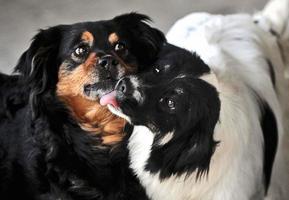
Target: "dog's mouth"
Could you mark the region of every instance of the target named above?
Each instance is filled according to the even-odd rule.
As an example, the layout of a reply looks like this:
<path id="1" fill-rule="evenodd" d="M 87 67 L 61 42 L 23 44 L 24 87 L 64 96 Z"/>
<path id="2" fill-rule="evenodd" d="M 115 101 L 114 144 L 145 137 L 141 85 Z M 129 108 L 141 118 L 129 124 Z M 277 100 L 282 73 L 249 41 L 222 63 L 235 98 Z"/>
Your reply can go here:
<path id="1" fill-rule="evenodd" d="M 88 98 L 92 100 L 97 100 L 101 98 L 103 96 L 113 91 L 116 81 L 111 80 L 107 80 L 105 81 L 99 82 L 92 84 L 88 84 L 84 85 L 83 90 L 84 95 Z"/>
<path id="2" fill-rule="evenodd" d="M 100 98 L 100 104 L 103 106 L 107 106 L 110 111 L 111 112 L 117 116 L 122 118 L 124 119 L 131 124 L 132 124 L 130 117 L 125 114 L 124 113 L 121 108 L 119 104 L 120 104 L 118 100 L 117 99 L 117 92 L 116 90 L 112 90 L 114 91 L 108 93 L 104 95 Z"/>

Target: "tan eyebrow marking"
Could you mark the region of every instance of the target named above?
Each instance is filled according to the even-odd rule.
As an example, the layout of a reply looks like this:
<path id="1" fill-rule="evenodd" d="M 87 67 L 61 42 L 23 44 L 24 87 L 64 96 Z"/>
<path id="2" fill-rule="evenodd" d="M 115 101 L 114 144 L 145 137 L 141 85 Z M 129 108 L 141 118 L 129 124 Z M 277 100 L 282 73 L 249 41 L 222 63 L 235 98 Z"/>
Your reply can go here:
<path id="1" fill-rule="evenodd" d="M 86 31 L 82 33 L 81 39 L 86 42 L 91 46 L 92 46 L 94 39 L 93 35 L 89 32 L 87 31 Z"/>
<path id="2" fill-rule="evenodd" d="M 119 36 L 115 33 L 111 33 L 108 38 L 108 41 L 112 44 L 113 44 L 119 41 Z"/>

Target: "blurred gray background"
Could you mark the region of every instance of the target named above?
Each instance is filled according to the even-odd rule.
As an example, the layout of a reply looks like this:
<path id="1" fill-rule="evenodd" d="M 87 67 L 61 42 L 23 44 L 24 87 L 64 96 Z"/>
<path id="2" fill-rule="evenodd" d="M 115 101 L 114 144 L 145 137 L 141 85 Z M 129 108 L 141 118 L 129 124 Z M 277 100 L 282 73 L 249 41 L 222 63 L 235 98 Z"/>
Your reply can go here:
<path id="1" fill-rule="evenodd" d="M 267 0 L 77 0 L 0 0 L 0 71 L 10 73 L 15 65 L 22 52 L 28 47 L 31 39 L 38 29 L 59 24 L 75 23 L 81 21 L 87 21 L 105 19 L 109 19 L 119 14 L 127 12 L 135 11 L 147 14 L 154 20 L 153 26 L 157 27 L 165 33 L 173 23 L 179 18 L 191 12 L 208 12 L 216 14 L 224 14 L 240 12 L 244 12 L 253 13 L 264 6 Z"/>

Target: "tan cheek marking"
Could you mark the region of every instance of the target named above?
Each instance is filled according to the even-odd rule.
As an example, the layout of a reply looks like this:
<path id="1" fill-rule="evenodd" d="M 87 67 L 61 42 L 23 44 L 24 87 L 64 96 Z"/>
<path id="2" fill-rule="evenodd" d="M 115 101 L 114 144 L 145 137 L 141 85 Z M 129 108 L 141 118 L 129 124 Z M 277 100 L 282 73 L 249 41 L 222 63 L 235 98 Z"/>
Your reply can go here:
<path id="1" fill-rule="evenodd" d="M 94 41 L 94 38 L 92 34 L 90 32 L 86 31 L 82 33 L 81 39 L 86 42 L 89 43 L 89 44 L 91 47 Z"/>
<path id="2" fill-rule="evenodd" d="M 87 76 L 85 68 L 83 64 L 79 66 L 71 72 L 67 72 L 65 69 L 65 67 L 63 64 L 60 68 L 59 75 L 59 80 L 57 84 L 57 95 L 61 97 L 67 97 L 81 95 L 82 93 L 83 88 L 82 88 L 85 83 L 89 81 L 89 79 Z"/>
<path id="3" fill-rule="evenodd" d="M 83 89 L 84 85 L 94 83 L 96 80 L 96 75 L 97 77 L 95 65 L 98 59 L 98 58 L 95 53 L 91 53 L 83 64 L 81 64 L 71 71 L 67 71 L 66 69 L 66 65 L 65 63 L 60 66 L 60 69 L 58 74 L 57 93 L 58 96 L 65 98 L 72 96 L 83 95 Z"/>
<path id="4" fill-rule="evenodd" d="M 99 58 L 96 56 L 96 53 L 91 53 L 88 57 L 86 61 L 84 63 L 85 66 L 88 67 L 95 67 L 96 64 Z"/>
<path id="5" fill-rule="evenodd" d="M 103 144 L 107 145 L 111 145 L 121 142 L 123 138 L 125 135 L 126 134 L 121 135 L 123 134 L 120 134 L 116 135 L 112 135 L 104 136 L 102 137 L 103 143 Z"/>
<path id="6" fill-rule="evenodd" d="M 119 41 L 119 38 L 117 34 L 115 33 L 111 33 L 108 38 L 108 41 L 112 44 L 114 44 Z"/>
<path id="7" fill-rule="evenodd" d="M 73 115 L 76 119 L 83 130 L 87 131 L 91 134 L 100 135 L 102 139 L 102 144 L 109 145 L 113 145 L 121 141 L 125 134 L 123 131 L 125 124 L 125 120 L 114 115 L 105 107 L 101 106 L 97 101 L 91 101 L 84 98 L 78 95 L 79 96 L 71 96 L 70 98 L 62 99 L 70 109 Z"/>

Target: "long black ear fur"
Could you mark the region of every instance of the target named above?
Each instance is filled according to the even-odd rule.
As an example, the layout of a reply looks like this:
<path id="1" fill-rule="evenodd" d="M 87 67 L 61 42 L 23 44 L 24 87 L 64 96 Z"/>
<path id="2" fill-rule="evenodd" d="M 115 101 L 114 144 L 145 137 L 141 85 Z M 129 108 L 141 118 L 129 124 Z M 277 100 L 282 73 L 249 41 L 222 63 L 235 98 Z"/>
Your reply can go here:
<path id="1" fill-rule="evenodd" d="M 40 30 L 38 34 L 34 36 L 33 40 L 29 48 L 24 52 L 20 58 L 18 63 L 13 72 L 20 74 L 24 81 L 24 84 L 26 84 L 30 91 L 30 101 L 33 111 L 34 115 L 37 115 L 36 109 L 40 104 L 39 100 L 39 96 L 48 91 L 55 91 L 56 84 L 58 75 L 57 75 L 59 64 L 58 54 L 61 38 L 61 26 L 57 26 L 44 30 Z"/>

